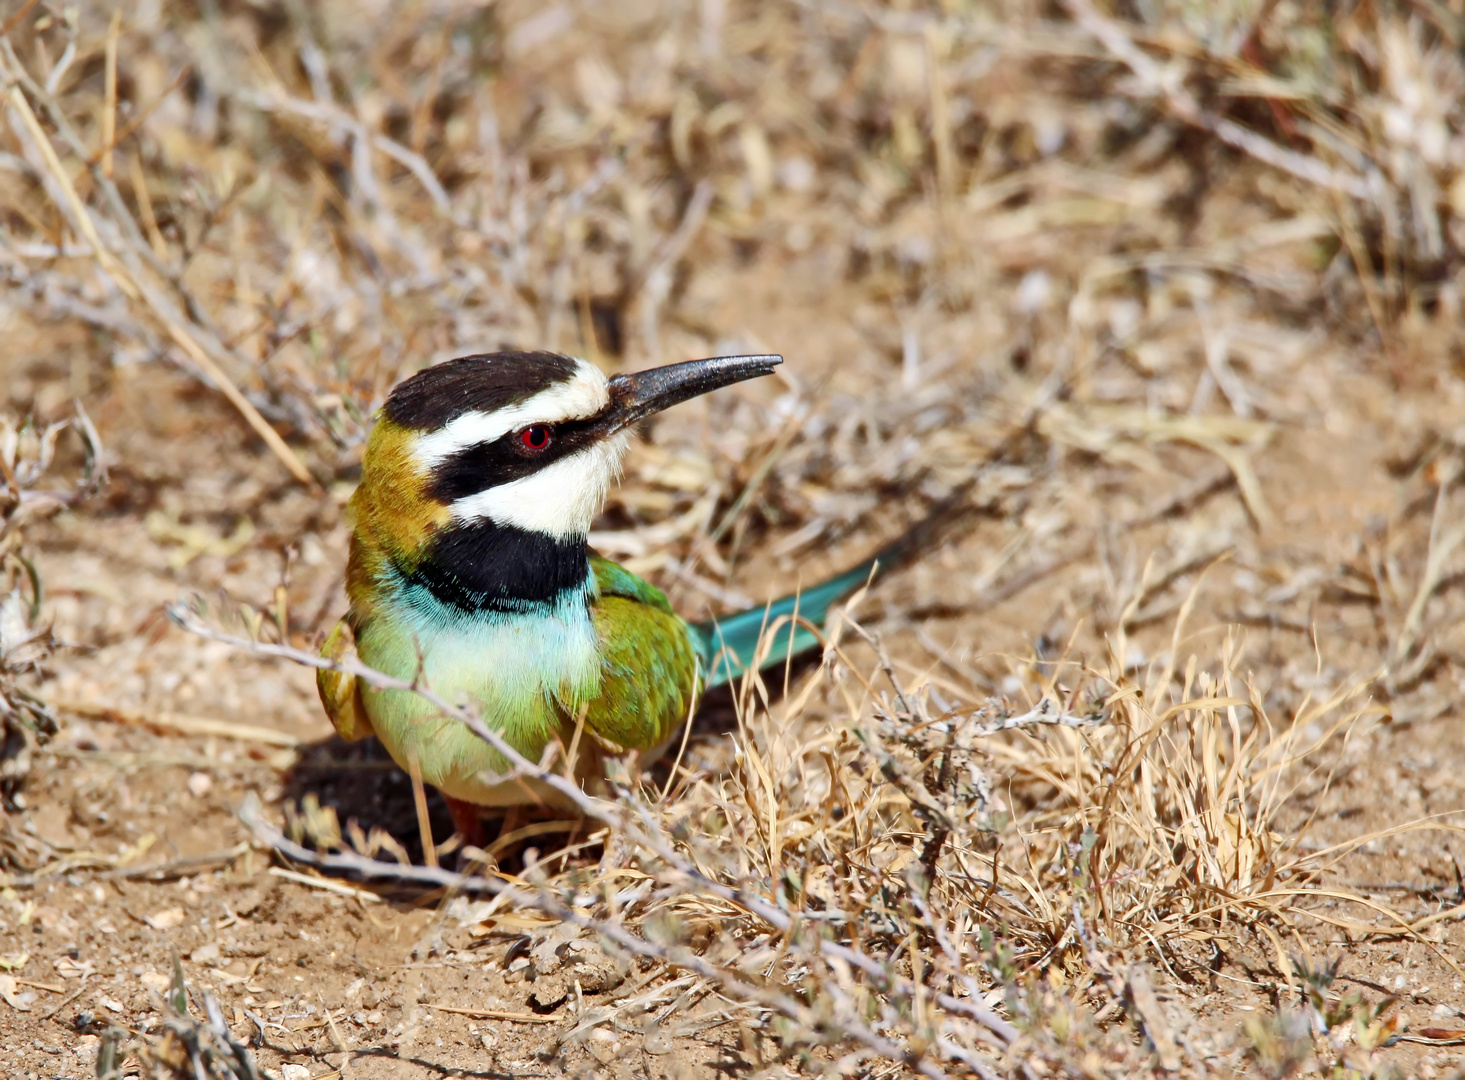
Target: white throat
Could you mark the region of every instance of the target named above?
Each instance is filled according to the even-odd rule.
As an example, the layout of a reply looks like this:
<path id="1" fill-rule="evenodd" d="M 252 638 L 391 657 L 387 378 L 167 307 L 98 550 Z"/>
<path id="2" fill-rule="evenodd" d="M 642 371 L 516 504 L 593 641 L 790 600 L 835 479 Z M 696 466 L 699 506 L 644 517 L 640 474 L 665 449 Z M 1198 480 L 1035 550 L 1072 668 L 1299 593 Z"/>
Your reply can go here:
<path id="1" fill-rule="evenodd" d="M 545 534 L 560 540 L 586 537 L 615 479 L 628 443 L 628 433 L 623 431 L 574 454 L 555 461 L 532 475 L 460 498 L 449 506 L 455 521 L 470 522 L 488 519 L 497 524 Z"/>

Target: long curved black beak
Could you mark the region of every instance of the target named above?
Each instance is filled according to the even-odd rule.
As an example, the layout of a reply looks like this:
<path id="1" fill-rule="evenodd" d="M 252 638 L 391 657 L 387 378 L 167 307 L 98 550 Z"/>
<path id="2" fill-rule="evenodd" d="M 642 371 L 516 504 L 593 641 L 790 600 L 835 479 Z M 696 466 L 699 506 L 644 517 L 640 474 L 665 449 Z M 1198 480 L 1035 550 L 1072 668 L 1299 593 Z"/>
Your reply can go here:
<path id="1" fill-rule="evenodd" d="M 668 365 L 634 373 L 617 375 L 608 380 L 612 406 L 606 419 L 605 435 L 617 431 L 647 416 L 706 393 L 742 381 L 770 374 L 783 361 L 780 355 L 743 355 L 709 358 Z"/>

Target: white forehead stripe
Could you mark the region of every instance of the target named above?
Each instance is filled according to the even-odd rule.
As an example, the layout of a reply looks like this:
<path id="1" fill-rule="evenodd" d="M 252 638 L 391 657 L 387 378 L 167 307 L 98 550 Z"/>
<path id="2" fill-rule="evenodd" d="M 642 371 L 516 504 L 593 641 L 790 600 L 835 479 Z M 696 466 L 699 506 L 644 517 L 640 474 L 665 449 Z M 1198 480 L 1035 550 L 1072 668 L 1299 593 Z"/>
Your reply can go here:
<path id="1" fill-rule="evenodd" d="M 473 411 L 459 415 L 441 428 L 421 437 L 414 448 L 414 457 L 425 470 L 429 470 L 459 452 L 475 445 L 495 441 L 510 432 L 533 423 L 552 423 L 594 416 L 610 403 L 606 376 L 597 367 L 576 359 L 576 372 L 569 380 L 556 384 L 521 403 L 489 412 Z"/>
<path id="2" fill-rule="evenodd" d="M 618 471 L 629 437 L 624 431 L 549 464 L 531 475 L 460 498 L 449 506 L 454 519 L 464 522 L 487 519 L 501 526 L 514 527 L 563 539 L 585 536 L 603 504 L 610 485 Z"/>

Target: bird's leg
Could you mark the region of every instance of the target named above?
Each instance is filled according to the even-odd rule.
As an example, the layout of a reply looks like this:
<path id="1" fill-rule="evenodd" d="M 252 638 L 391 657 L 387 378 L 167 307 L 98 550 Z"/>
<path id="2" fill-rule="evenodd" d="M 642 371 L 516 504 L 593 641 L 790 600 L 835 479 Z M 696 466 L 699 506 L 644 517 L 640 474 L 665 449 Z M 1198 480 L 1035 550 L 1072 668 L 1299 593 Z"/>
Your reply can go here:
<path id="1" fill-rule="evenodd" d="M 500 826 L 499 835 L 500 839 L 520 828 L 524 820 L 523 808 L 516 804 L 509 807 L 506 811 Z"/>
<path id="2" fill-rule="evenodd" d="M 450 796 L 444 796 L 457 834 L 462 837 L 464 846 L 484 847 L 485 837 L 480 816 L 480 808 L 477 804 L 457 799 Z"/>

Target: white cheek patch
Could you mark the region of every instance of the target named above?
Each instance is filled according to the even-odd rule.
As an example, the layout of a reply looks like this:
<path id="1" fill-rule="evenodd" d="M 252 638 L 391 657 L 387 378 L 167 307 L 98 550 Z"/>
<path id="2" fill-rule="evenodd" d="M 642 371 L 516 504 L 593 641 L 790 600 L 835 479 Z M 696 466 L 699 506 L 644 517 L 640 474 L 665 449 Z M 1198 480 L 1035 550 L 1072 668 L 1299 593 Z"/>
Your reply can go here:
<path id="1" fill-rule="evenodd" d="M 576 453 L 552 462 L 533 474 L 456 500 L 449 508 L 454 518 L 464 522 L 487 519 L 503 526 L 515 527 L 563 539 L 585 536 L 603 504 L 609 488 L 619 470 L 621 460 L 628 443 L 628 434 L 622 432 Z"/>
<path id="2" fill-rule="evenodd" d="M 465 449 L 483 443 L 495 441 L 510 432 L 534 423 L 552 423 L 594 416 L 610 403 L 606 376 L 591 364 L 577 360 L 577 372 L 568 381 L 554 385 L 521 403 L 489 412 L 475 411 L 462 414 L 439 429 L 421 437 L 414 448 L 414 457 L 425 472 Z"/>

